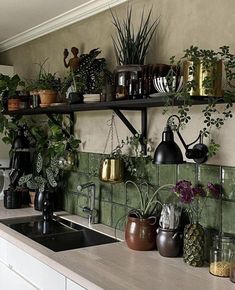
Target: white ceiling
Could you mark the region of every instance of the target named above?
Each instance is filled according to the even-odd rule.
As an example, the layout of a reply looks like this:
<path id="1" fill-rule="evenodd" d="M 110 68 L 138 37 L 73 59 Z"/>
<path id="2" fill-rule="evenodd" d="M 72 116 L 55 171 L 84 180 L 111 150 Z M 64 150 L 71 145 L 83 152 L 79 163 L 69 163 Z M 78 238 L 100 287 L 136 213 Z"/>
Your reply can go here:
<path id="1" fill-rule="evenodd" d="M 0 42 L 4 41 L 14 36 L 40 24 L 63 13 L 81 5 L 90 0 L 1 0 L 0 23 Z"/>
<path id="2" fill-rule="evenodd" d="M 103 11 L 109 8 L 125 2 L 128 0 L 0 0 L 1 7 L 0 10 L 0 52 L 12 48 L 36 38 L 56 30 Z"/>

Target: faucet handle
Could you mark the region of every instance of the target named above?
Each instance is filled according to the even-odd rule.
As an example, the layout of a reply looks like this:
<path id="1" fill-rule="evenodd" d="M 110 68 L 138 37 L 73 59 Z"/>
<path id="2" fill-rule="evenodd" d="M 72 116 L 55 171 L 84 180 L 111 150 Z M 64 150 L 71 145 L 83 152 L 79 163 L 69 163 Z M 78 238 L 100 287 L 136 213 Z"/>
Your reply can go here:
<path id="1" fill-rule="evenodd" d="M 83 211 L 84 213 L 88 213 L 90 215 L 94 217 L 98 215 L 98 211 L 94 208 L 95 209 L 91 209 L 88 207 L 83 207 Z"/>

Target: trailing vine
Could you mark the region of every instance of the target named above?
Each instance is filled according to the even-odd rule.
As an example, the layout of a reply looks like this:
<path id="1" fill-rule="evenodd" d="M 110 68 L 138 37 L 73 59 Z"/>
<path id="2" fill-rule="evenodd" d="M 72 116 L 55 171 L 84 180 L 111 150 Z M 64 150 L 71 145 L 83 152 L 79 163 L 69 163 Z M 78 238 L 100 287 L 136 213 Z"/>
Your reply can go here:
<path id="1" fill-rule="evenodd" d="M 204 127 L 201 130 L 202 136 L 209 139 L 209 143 L 208 148 L 210 157 L 216 154 L 220 147 L 211 136 L 213 129 L 221 129 L 225 122 L 229 119 L 233 117 L 232 111 L 234 96 L 235 98 L 235 55 L 231 54 L 228 46 L 224 46 L 220 47 L 218 52 L 211 50 L 201 49 L 196 46 L 192 46 L 184 51 L 184 55 L 176 64 L 175 57 L 170 58 L 171 65 L 177 67 L 177 68 L 182 67 L 184 61 L 188 60 L 193 63 L 189 68 L 189 79 L 184 84 L 182 90 L 174 95 L 169 96 L 163 113 L 166 113 L 170 105 L 174 105 L 174 100 L 176 99 L 181 101 L 182 105 L 178 106 L 178 112 L 181 122 L 181 126 L 185 126 L 191 119 L 190 114 L 190 108 L 192 105 L 193 97 L 191 92 L 197 88 L 198 84 L 195 80 L 198 72 L 197 69 L 198 65 L 202 66 L 202 72 L 206 74 L 202 81 L 202 86 L 208 102 L 202 110 Z M 224 65 L 225 77 L 224 90 L 220 96 L 215 96 L 215 85 L 216 79 L 221 77 L 216 73 L 211 73 L 215 68 L 219 61 Z M 175 69 L 172 69 L 167 76 L 170 79 L 175 72 Z M 221 104 L 219 110 L 217 104 Z"/>

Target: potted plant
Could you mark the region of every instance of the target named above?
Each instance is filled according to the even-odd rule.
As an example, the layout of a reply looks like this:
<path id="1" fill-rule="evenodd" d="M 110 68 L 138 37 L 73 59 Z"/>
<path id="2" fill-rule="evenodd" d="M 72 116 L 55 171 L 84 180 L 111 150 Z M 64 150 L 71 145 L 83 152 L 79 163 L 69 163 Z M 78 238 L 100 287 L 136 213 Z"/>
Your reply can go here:
<path id="1" fill-rule="evenodd" d="M 132 20 L 132 7 L 128 7 L 126 17 L 126 19 L 120 20 L 117 14 L 116 14 L 111 11 L 113 24 L 116 29 L 116 38 L 112 36 L 114 49 L 118 65 L 115 70 L 116 99 L 135 98 L 142 98 L 142 95 L 147 88 L 147 84 L 149 77 L 147 76 L 148 72 L 148 67 L 144 68 L 144 64 L 146 56 L 150 47 L 150 43 L 153 36 L 159 23 L 159 17 L 151 23 L 151 19 L 152 9 L 150 9 L 145 19 L 145 12 L 143 9 L 140 19 L 139 27 L 135 30 Z"/>
<path id="2" fill-rule="evenodd" d="M 40 106 L 42 107 L 46 107 L 52 103 L 56 103 L 57 101 L 57 96 L 60 89 L 61 84 L 60 83 L 60 79 L 54 74 L 48 73 L 44 71 L 40 74 L 37 87 L 40 98 L 41 103 Z"/>
<path id="3" fill-rule="evenodd" d="M 172 190 L 178 198 L 178 200 L 185 208 L 188 214 L 190 223 L 184 227 L 183 244 L 183 258 L 186 263 L 192 266 L 198 267 L 203 266 L 204 260 L 204 228 L 199 224 L 202 211 L 205 205 L 206 198 L 210 196 L 217 199 L 221 197 L 222 193 L 221 187 L 217 184 L 208 183 L 206 187 L 204 187 L 201 185 L 192 186 L 191 182 L 185 180 L 181 180 L 176 183 Z"/>
<path id="4" fill-rule="evenodd" d="M 53 158 L 48 161 L 45 159 L 43 159 L 41 152 L 40 152 L 36 154 L 34 172 L 30 174 L 22 176 L 19 180 L 18 184 L 21 186 L 25 184 L 26 184 L 29 189 L 37 191 L 36 192 L 36 194 L 34 202 L 34 206 L 36 210 L 42 211 L 44 196 L 45 198 L 46 191 L 52 191 L 52 188 L 55 188 L 57 185 L 56 177 L 58 176 L 59 172 L 58 160 L 55 158 Z"/>
<path id="5" fill-rule="evenodd" d="M 77 151 L 81 140 L 75 138 L 68 130 L 68 125 L 71 120 L 64 120 L 61 115 L 54 115 L 54 119 L 49 119 L 47 129 L 39 127 L 35 124 L 30 126 L 28 133 L 32 139 L 32 146 L 34 149 L 34 157 L 32 161 L 32 172 L 20 178 L 19 185 L 26 184 L 29 189 L 36 190 L 36 199 L 35 203 L 40 204 L 43 200 L 45 194 L 44 190 L 53 192 L 53 191 L 57 186 L 57 181 L 59 177 L 59 173 L 61 173 L 65 170 L 72 170 L 77 164 Z M 36 206 L 40 211 L 41 206 Z"/>
<path id="6" fill-rule="evenodd" d="M 20 99 L 17 92 L 17 87 L 20 86 L 24 86 L 24 83 L 17 74 L 12 77 L 10 77 L 6 75 L 0 74 L 0 92 L 2 95 L 2 105 L 4 110 L 12 111 L 15 110 L 19 109 L 20 105 Z"/>
<path id="7" fill-rule="evenodd" d="M 98 58 L 98 55 L 102 52 L 97 48 L 92 50 L 87 54 L 81 54 L 79 61 L 79 65 L 77 69 L 70 72 L 64 83 L 63 89 L 68 92 L 68 94 L 72 93 L 77 93 L 81 95 L 86 95 L 86 102 L 89 102 L 89 95 L 91 100 L 95 98 L 94 93 L 97 97 L 97 100 L 100 100 L 100 95 L 102 92 L 103 86 L 112 79 L 111 73 L 107 70 L 106 65 L 106 60 L 103 58 Z M 71 95 L 67 97 L 71 100 Z"/>
<path id="8" fill-rule="evenodd" d="M 221 129 L 225 122 L 225 121 L 233 117 L 232 110 L 233 102 L 235 94 L 234 90 L 235 68 L 235 56 L 231 54 L 228 46 L 221 46 L 218 51 L 200 48 L 192 45 L 192 46 L 184 50 L 184 56 L 177 62 L 177 66 L 183 67 L 184 81 L 183 88 L 178 92 L 165 97 L 167 98 L 165 113 L 170 105 L 174 105 L 174 99 L 176 98 L 182 101 L 182 105 L 178 107 L 178 114 L 180 118 L 182 127 L 183 126 L 190 122 L 190 108 L 192 104 L 192 99 L 204 98 L 208 102 L 202 109 L 204 127 L 200 130 L 202 137 L 209 138 L 208 147 L 210 157 L 216 154 L 220 147 L 213 138 L 212 135 L 214 129 Z M 171 64 L 175 65 L 175 57 L 171 57 Z M 224 70 L 225 76 L 222 88 L 222 73 Z M 219 110 L 217 104 L 222 103 Z"/>
<path id="9" fill-rule="evenodd" d="M 139 207 L 131 210 L 128 214 L 126 227 L 125 230 L 125 239 L 128 247 L 134 250 L 144 250 L 142 251 L 150 250 L 154 250 L 156 247 L 156 239 L 157 219 L 156 215 L 157 209 L 157 205 L 161 204 L 158 200 L 158 193 L 163 189 L 169 189 L 173 186 L 169 184 L 161 186 L 151 194 L 149 190 L 149 185 L 145 182 L 138 185 L 134 181 L 128 180 L 125 184 L 127 189 L 127 185 L 131 185 L 135 187 L 138 196 L 139 202 Z"/>
<path id="10" fill-rule="evenodd" d="M 159 18 L 157 18 L 151 25 L 150 20 L 152 12 L 152 8 L 148 13 L 146 19 L 144 19 L 144 10 L 142 11 L 141 18 L 141 22 L 136 32 L 134 26 L 132 22 L 132 7 L 127 9 L 126 19 L 121 21 L 118 16 L 111 11 L 113 22 L 113 24 L 117 31 L 116 36 L 116 40 L 112 37 L 116 57 L 118 65 L 130 65 L 134 64 L 143 65 L 150 46 L 150 43 L 153 36 L 159 23 Z"/>

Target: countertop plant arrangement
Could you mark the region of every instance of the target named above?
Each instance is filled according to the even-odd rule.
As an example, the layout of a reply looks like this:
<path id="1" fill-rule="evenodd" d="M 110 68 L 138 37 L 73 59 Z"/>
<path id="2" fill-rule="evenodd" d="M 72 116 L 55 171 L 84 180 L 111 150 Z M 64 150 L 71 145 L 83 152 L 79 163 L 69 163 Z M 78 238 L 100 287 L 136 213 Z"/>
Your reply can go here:
<path id="1" fill-rule="evenodd" d="M 200 220 L 202 211 L 205 207 L 205 202 L 208 197 L 212 197 L 217 199 L 221 198 L 222 194 L 222 190 L 220 185 L 216 184 L 208 183 L 206 187 L 199 184 L 194 186 L 192 186 L 191 182 L 184 180 L 179 180 L 176 184 L 171 190 L 175 193 L 179 203 L 183 205 L 185 209 L 189 216 L 190 224 L 186 225 L 184 229 L 184 236 L 183 257 L 185 262 L 190 265 L 199 267 L 204 265 L 204 243 L 205 239 L 204 235 L 204 229 L 200 224 Z"/>

